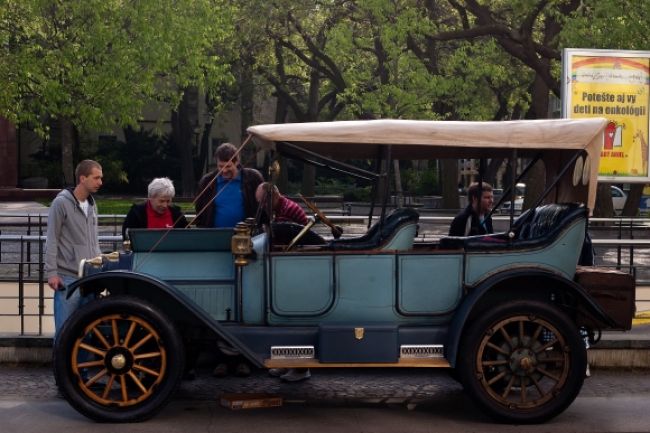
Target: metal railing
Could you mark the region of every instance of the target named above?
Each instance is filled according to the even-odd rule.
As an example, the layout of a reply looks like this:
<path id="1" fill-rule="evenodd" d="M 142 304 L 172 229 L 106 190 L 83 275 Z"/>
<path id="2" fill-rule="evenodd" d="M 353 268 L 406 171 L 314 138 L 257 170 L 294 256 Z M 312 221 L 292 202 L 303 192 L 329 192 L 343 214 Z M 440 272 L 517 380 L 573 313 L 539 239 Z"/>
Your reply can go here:
<path id="1" fill-rule="evenodd" d="M 44 214 L 0 214 L 0 324 L 3 317 L 19 318 L 19 335 L 33 334 L 40 335 L 44 333 L 43 319 L 50 316 L 51 291 L 44 280 L 43 266 L 46 218 Z M 635 274 L 638 286 L 650 285 L 650 235 L 650 219 L 630 218 L 611 218 L 607 219 L 592 219 L 590 229 L 593 245 L 597 252 L 597 265 L 614 267 Z M 120 233 L 123 215 L 100 215 L 100 248 L 105 252 L 118 250 L 121 246 L 122 238 Z M 418 236 L 418 241 L 433 241 L 445 235 L 452 216 L 422 216 L 420 220 L 421 232 Z M 368 219 L 364 216 L 331 215 L 330 219 L 336 223 L 345 225 L 349 235 L 358 234 L 365 231 Z M 495 221 L 506 221 L 508 217 L 495 217 Z M 637 299 L 637 301 L 650 303 L 650 299 Z M 30 320 L 36 323 L 29 327 L 25 323 Z M 6 332 L 1 326 L 0 332 Z"/>

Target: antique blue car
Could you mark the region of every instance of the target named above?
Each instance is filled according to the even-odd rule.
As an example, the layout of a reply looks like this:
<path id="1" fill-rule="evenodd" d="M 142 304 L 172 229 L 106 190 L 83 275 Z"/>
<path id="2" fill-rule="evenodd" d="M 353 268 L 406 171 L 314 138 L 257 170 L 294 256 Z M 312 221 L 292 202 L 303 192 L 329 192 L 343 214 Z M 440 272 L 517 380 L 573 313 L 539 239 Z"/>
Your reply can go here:
<path id="1" fill-rule="evenodd" d="M 207 340 L 212 350 L 239 353 L 259 368 L 290 368 L 421 367 L 449 369 L 481 408 L 501 422 L 540 423 L 564 411 L 580 392 L 587 366 L 586 338 L 594 342 L 602 330 L 629 330 L 634 310 L 634 279 L 628 274 L 578 264 L 588 262 L 587 221 L 595 200 L 599 156 L 606 119 L 490 122 L 454 122 L 383 120 L 251 126 L 247 142 L 273 155 L 281 155 L 376 181 L 379 202 L 372 215 L 379 214 L 361 237 L 323 237 L 313 230 L 315 224 L 332 222 L 312 203 L 308 203 L 315 216 L 306 227 L 275 223 L 261 227 L 256 221 L 242 222 L 232 229 L 132 230 L 131 249 L 110 260 L 105 257 L 80 263 L 81 277 L 72 289 L 98 296 L 68 320 L 56 342 L 54 366 L 59 389 L 72 406 L 85 415 L 99 421 L 122 422 L 142 421 L 154 415 L 169 401 L 180 382 L 190 350 Z M 544 164 L 543 193 L 533 206 L 516 219 L 511 215 L 508 230 L 484 236 L 427 238 L 417 237 L 419 213 L 412 208 L 386 208 L 390 159 L 501 158 L 528 162 L 520 171 L 512 164 L 512 190 L 534 164 Z M 378 172 L 364 170 L 346 161 L 381 158 Z"/>

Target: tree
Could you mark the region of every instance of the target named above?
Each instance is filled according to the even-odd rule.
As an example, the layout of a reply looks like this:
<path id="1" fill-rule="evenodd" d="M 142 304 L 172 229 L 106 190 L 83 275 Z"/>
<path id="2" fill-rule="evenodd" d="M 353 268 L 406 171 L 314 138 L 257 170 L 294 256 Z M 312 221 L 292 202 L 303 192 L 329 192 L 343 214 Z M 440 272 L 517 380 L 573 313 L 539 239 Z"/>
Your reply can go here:
<path id="1" fill-rule="evenodd" d="M 154 101 L 175 108 L 182 97 L 182 88 L 192 85 L 211 89 L 214 80 L 224 79 L 228 69 L 221 56 L 210 49 L 229 34 L 227 6 L 220 0 L 74 0 L 4 0 L 0 13 L 0 80 L 6 85 L 0 100 L 0 113 L 15 123 L 31 127 L 45 137 L 48 133 L 48 124 L 53 120 L 60 123 L 64 139 L 62 144 L 67 182 L 71 179 L 72 162 L 70 137 L 74 136 L 70 129 L 103 131 L 126 126 L 138 127 L 145 105 Z"/>

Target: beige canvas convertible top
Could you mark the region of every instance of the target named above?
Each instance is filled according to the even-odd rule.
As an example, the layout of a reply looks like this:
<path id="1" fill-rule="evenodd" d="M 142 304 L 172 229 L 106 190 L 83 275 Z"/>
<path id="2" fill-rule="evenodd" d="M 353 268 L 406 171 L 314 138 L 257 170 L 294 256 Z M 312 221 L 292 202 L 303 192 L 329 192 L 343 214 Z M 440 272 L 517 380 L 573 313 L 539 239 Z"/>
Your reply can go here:
<path id="1" fill-rule="evenodd" d="M 603 141 L 603 132 L 608 120 L 601 118 L 584 119 L 551 119 L 480 122 L 472 121 L 432 121 L 385 119 L 377 120 L 300 123 L 257 125 L 247 129 L 259 146 L 274 148 L 281 147 L 284 142 L 295 144 L 307 150 L 326 156 L 339 159 L 374 158 L 379 155 L 379 147 L 391 144 L 391 156 L 397 159 L 422 159 L 448 157 L 508 157 L 515 148 L 520 156 L 531 156 L 540 151 L 558 155 L 554 161 L 546 161 L 548 175 L 568 156 L 566 151 L 585 150 L 590 158 L 589 173 L 585 173 L 584 181 L 588 184 L 583 194 L 575 191 L 569 193 L 568 188 L 557 189 L 555 200 L 575 199 L 586 194 L 585 201 L 591 210 L 594 206 L 599 157 Z"/>

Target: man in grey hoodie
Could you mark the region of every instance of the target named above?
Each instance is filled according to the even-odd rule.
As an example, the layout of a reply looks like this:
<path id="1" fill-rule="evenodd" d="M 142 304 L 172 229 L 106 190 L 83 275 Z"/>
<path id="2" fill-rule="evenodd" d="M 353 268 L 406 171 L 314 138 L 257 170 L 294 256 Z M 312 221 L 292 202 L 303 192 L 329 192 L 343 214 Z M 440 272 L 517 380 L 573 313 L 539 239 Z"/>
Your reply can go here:
<path id="1" fill-rule="evenodd" d="M 68 317 L 78 308 L 88 300 L 81 297 L 78 290 L 69 298 L 67 298 L 67 287 L 77 279 L 78 268 L 80 260 L 93 258 L 101 254 L 98 241 L 97 207 L 91 194 L 97 192 L 102 184 L 102 166 L 94 160 L 84 160 L 79 163 L 75 170 L 76 186 L 61 191 L 52 202 L 49 210 L 45 251 L 45 272 L 49 286 L 54 290 L 54 303 L 55 339 Z"/>

